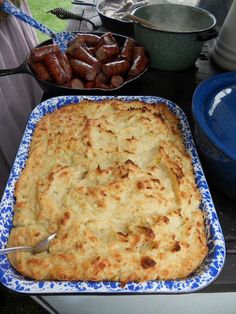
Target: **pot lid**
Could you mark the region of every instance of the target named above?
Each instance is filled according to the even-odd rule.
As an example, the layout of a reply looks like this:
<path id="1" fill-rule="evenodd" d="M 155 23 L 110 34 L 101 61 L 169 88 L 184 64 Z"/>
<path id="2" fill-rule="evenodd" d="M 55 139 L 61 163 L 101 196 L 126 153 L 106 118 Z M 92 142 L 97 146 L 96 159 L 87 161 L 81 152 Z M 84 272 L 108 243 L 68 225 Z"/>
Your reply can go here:
<path id="1" fill-rule="evenodd" d="M 193 104 L 192 109 L 194 118 L 203 132 L 214 145 L 230 158 L 236 161 L 236 72 L 230 72 L 216 75 L 200 84 L 193 96 Z"/>

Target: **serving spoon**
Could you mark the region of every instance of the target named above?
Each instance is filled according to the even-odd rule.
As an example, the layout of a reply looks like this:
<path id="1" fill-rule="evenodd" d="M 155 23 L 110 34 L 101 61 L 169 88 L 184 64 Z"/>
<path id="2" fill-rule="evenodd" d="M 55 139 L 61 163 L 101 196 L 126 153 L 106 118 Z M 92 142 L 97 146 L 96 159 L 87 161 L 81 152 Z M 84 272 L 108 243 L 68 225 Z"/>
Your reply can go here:
<path id="1" fill-rule="evenodd" d="M 66 51 L 68 42 L 75 38 L 77 36 L 75 33 L 69 32 L 61 32 L 57 33 L 53 31 L 33 18 L 11 3 L 6 0 L 5 0 L 3 4 L 0 6 L 0 10 L 4 11 L 4 12 L 14 16 L 18 19 L 28 24 L 33 27 L 49 36 L 51 38 L 52 38 L 54 43 L 57 44 L 62 52 Z"/>
<path id="2" fill-rule="evenodd" d="M 144 19 L 129 13 L 128 13 L 124 15 L 124 17 L 129 19 L 144 26 L 154 29 L 158 30 L 162 30 L 162 28 L 155 24 Z"/>
<path id="3" fill-rule="evenodd" d="M 12 253 L 18 251 L 23 251 L 30 252 L 34 254 L 43 252 L 44 251 L 48 250 L 49 245 L 50 241 L 52 241 L 56 236 L 56 232 L 48 237 L 42 240 L 34 246 L 33 247 L 27 246 L 20 246 L 8 248 L 2 249 L 0 249 L 0 255 L 4 255 L 10 253 Z"/>

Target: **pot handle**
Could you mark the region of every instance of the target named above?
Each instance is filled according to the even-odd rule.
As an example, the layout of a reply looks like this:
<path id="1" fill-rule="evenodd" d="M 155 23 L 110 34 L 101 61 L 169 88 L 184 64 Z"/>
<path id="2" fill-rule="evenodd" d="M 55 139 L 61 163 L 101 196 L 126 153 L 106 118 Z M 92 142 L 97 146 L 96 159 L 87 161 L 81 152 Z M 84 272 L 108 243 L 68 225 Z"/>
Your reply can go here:
<path id="1" fill-rule="evenodd" d="M 19 66 L 14 68 L 6 69 L 0 69 L 0 77 L 8 75 L 19 74 L 25 73 L 30 74 L 31 74 L 29 70 L 27 68 L 26 63 L 23 63 Z"/>
<path id="2" fill-rule="evenodd" d="M 205 32 L 200 33 L 197 37 L 197 40 L 200 41 L 206 41 L 217 37 L 219 32 L 218 28 L 216 27 L 213 28 Z"/>

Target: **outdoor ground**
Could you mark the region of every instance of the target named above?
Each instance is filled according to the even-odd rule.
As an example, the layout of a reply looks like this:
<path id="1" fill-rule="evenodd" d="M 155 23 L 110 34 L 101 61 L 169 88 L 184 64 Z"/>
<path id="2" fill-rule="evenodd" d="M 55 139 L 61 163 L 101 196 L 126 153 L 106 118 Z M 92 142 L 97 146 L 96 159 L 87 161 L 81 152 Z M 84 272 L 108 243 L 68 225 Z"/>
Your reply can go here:
<path id="1" fill-rule="evenodd" d="M 62 20 L 58 18 L 54 15 L 46 12 L 55 8 L 59 8 L 60 7 L 69 10 L 71 9 L 72 5 L 70 0 L 42 0 L 38 1 L 32 0 L 28 0 L 28 2 L 31 12 L 32 16 L 37 20 L 52 30 L 56 31 L 57 32 L 65 30 L 66 26 L 69 22 L 66 20 Z M 41 42 L 49 38 L 47 36 L 40 32 L 36 32 L 38 37 L 40 43 Z"/>

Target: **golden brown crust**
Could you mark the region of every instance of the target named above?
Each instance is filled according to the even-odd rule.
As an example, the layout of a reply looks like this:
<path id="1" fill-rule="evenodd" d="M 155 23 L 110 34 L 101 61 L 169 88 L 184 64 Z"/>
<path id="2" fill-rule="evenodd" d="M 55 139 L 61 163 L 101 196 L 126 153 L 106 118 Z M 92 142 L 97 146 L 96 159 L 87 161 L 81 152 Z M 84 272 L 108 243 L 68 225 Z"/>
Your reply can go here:
<path id="1" fill-rule="evenodd" d="M 10 262 L 21 274 L 34 279 L 81 280 L 115 280 L 123 282 L 162 279 L 166 280 L 186 277 L 199 267 L 207 253 L 206 238 L 202 212 L 199 208 L 200 195 L 195 185 L 191 160 L 184 147 L 177 119 L 164 104 L 147 105 L 137 100 L 129 103 L 115 100 L 99 102 L 84 101 L 78 105 L 69 105 L 45 116 L 38 124 L 34 133 L 26 166 L 16 185 L 15 194 L 16 198 L 14 226 L 7 245 L 32 245 L 57 230 L 57 237 L 51 243 L 49 251 L 34 255 L 23 252 L 9 255 Z"/>

